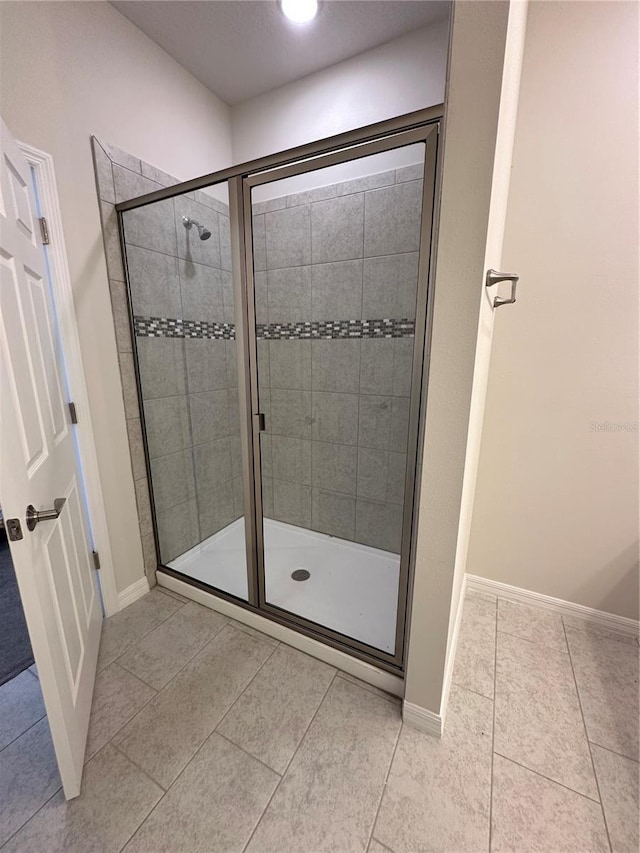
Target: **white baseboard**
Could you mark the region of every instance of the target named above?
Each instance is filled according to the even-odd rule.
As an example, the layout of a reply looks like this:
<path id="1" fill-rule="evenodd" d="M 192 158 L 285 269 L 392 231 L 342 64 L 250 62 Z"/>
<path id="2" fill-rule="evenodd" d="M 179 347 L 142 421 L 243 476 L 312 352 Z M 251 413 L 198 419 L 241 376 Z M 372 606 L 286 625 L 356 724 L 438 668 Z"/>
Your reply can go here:
<path id="1" fill-rule="evenodd" d="M 525 605 L 542 608 L 555 612 L 560 615 L 577 619 L 608 631 L 629 635 L 637 636 L 640 631 L 640 622 L 635 620 L 560 599 L 507 584 L 473 575 L 466 574 L 466 589 L 480 592 Z"/>
<path id="2" fill-rule="evenodd" d="M 375 687 L 400 698 L 404 695 L 404 682 L 401 678 L 309 637 L 271 620 L 169 575 L 159 572 L 157 575 L 158 585 L 173 591 L 212 609 L 327 663 Z"/>
<path id="3" fill-rule="evenodd" d="M 118 596 L 119 608 L 122 609 L 128 606 L 149 592 L 149 585 L 146 577 L 143 577 L 122 591 Z"/>
<path id="4" fill-rule="evenodd" d="M 420 731 L 439 738 L 442 736 L 443 728 L 443 720 L 442 716 L 405 700 L 403 703 L 403 722 L 412 727 Z"/>

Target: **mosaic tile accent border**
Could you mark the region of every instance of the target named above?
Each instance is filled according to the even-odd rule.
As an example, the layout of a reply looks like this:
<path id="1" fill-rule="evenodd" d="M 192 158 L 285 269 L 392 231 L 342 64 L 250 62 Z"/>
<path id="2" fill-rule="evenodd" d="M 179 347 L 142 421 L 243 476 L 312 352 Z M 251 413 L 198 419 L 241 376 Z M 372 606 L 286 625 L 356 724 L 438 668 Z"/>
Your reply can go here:
<path id="1" fill-rule="evenodd" d="M 235 339 L 235 325 L 230 323 L 219 323 L 215 322 L 151 317 L 144 317 L 134 316 L 134 329 L 136 337 L 160 337 L 231 340 Z"/>
<path id="2" fill-rule="evenodd" d="M 415 324 L 413 320 L 405 319 L 372 319 L 368 320 L 304 321 L 289 323 L 257 324 L 257 338 L 266 340 L 321 339 L 394 338 L 413 337 Z"/>
<path id="3" fill-rule="evenodd" d="M 257 339 L 270 340 L 333 339 L 410 338 L 414 336 L 415 322 L 410 319 L 372 319 L 370 320 L 353 320 L 301 321 L 289 323 L 256 324 Z M 224 340 L 235 340 L 235 324 L 227 323 L 136 316 L 133 321 L 136 337 L 161 337 Z"/>

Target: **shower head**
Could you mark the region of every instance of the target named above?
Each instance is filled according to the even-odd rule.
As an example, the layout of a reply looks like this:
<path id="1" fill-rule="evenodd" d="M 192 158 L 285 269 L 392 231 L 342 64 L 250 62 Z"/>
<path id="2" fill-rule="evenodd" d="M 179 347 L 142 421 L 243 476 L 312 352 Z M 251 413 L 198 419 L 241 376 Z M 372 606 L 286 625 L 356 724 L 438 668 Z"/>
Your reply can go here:
<path id="1" fill-rule="evenodd" d="M 200 239 L 204 241 L 211 237 L 211 232 L 206 228 L 197 222 L 197 221 L 186 216 L 183 216 L 182 219 L 184 226 L 187 230 L 191 230 L 192 226 L 196 226 Z"/>

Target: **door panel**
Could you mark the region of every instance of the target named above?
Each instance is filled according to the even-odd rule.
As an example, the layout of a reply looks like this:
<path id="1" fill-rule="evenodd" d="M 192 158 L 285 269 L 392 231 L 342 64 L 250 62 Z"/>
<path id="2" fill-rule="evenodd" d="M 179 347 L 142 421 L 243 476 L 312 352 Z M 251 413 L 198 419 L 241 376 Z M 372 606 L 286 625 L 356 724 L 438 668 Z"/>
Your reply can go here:
<path id="1" fill-rule="evenodd" d="M 398 138 L 377 144 L 374 154 L 368 145 L 322 157 L 303 166 L 286 166 L 248 179 L 244 217 L 252 222 L 250 250 L 247 257 L 253 300 L 254 391 L 255 425 L 256 486 L 259 490 L 257 529 L 260 607 L 363 652 L 397 664 L 402 660 L 417 440 L 435 166 L 436 134 L 427 130 L 404 138 L 411 144 L 400 144 Z"/>
<path id="2" fill-rule="evenodd" d="M 45 263 L 36 233 L 28 165 L 4 124 L 2 128 L 0 247 L 0 376 L 2 391 L 0 398 L 0 498 L 4 519 L 19 519 L 23 537 L 9 543 L 65 794 L 69 798 L 79 795 L 102 620 L 102 614 L 79 490 L 73 434 L 68 424 L 64 393 L 63 368 L 55 342 L 54 314 L 45 273 Z M 30 531 L 26 523 L 27 505 L 33 505 L 37 511 L 53 509 L 56 498 L 65 499 L 58 517 L 40 521 Z"/>

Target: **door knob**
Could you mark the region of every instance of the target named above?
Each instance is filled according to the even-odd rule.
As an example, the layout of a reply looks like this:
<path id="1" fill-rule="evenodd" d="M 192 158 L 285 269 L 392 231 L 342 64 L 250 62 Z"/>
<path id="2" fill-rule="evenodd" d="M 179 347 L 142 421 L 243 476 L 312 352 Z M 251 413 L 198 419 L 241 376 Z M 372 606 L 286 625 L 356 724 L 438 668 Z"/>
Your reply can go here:
<path id="1" fill-rule="evenodd" d="M 33 531 L 38 523 L 42 521 L 53 520 L 58 518 L 66 501 L 66 498 L 56 498 L 54 501 L 54 508 L 49 510 L 37 511 L 33 505 L 29 505 L 26 510 L 26 524 L 29 531 Z"/>
<path id="2" fill-rule="evenodd" d="M 489 287 L 502 281 L 511 281 L 511 294 L 510 298 L 494 297 L 493 308 L 498 307 L 502 305 L 511 304 L 516 302 L 516 288 L 519 280 L 519 276 L 511 273 L 502 273 L 492 269 L 487 270 L 485 286 Z"/>

